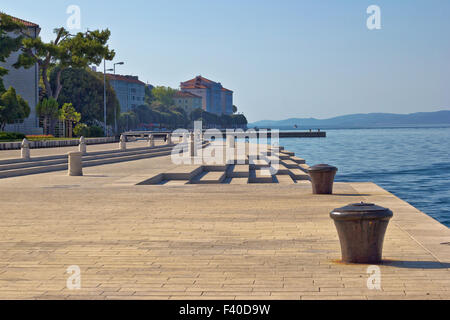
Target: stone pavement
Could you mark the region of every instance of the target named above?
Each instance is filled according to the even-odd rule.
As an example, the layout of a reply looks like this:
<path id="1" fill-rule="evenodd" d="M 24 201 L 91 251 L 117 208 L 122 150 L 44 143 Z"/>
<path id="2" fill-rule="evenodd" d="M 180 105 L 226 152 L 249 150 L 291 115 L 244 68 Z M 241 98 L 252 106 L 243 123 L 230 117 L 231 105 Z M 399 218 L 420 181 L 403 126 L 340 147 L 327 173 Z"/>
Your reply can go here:
<path id="1" fill-rule="evenodd" d="M 68 147 L 46 148 L 34 149 L 30 149 L 31 157 L 41 157 L 46 156 L 65 155 L 69 152 L 74 152 L 78 151 L 78 146 L 72 146 Z M 106 151 L 119 149 L 119 142 L 114 143 L 100 144 L 91 145 L 87 145 L 87 152 Z M 15 159 L 21 157 L 21 150 L 0 150 L 0 160 Z M 127 142 L 127 148 L 131 150 L 137 148 L 147 147 L 148 145 L 147 141 L 143 140 L 137 140 L 139 141 Z M 155 146 L 164 145 L 164 141 L 160 139 L 155 141 Z"/>
<path id="2" fill-rule="evenodd" d="M 168 156 L 85 168 L 85 177 L 68 177 L 64 171 L 0 180 L 0 299 L 315 299 L 450 299 L 450 232 L 448 228 L 372 183 L 337 183 L 334 195 L 324 196 L 312 195 L 310 184 L 158 185 L 154 186 L 129 184 L 126 180 L 146 177 L 176 168 Z M 360 201 L 374 202 L 392 209 L 394 214 L 386 235 L 384 255 L 385 261 L 380 267 L 382 290 L 368 290 L 368 265 L 347 265 L 339 263 L 340 249 L 337 233 L 328 213 L 334 208 Z M 67 290 L 67 267 L 77 265 L 81 270 L 81 290 Z"/>

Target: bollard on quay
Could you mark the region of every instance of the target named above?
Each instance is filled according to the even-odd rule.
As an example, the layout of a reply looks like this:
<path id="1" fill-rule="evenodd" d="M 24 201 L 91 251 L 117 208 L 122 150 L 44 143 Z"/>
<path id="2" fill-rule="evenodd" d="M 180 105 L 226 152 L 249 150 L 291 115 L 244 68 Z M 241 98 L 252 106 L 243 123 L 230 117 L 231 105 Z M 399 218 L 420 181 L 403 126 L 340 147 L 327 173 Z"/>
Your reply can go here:
<path id="1" fill-rule="evenodd" d="M 83 176 L 82 163 L 82 153 L 80 152 L 72 152 L 68 153 L 68 175 L 71 176 Z"/>
<path id="2" fill-rule="evenodd" d="M 320 164 L 311 167 L 308 169 L 309 177 L 310 175 L 313 190 L 313 194 L 333 194 L 333 185 L 335 176 L 338 170 L 336 167 L 325 164 Z"/>
<path id="3" fill-rule="evenodd" d="M 167 144 L 170 145 L 172 144 L 172 134 L 170 133 L 168 134 L 167 135 Z"/>
<path id="4" fill-rule="evenodd" d="M 390 220 L 393 216 L 393 212 L 386 208 L 373 204 L 361 202 L 362 203 L 353 204 L 340 208 L 334 209 L 329 215 L 334 221 L 340 240 L 342 257 L 342 261 L 348 263 L 379 264 L 382 260 L 382 253 L 385 234 Z"/>
<path id="5" fill-rule="evenodd" d="M 24 138 L 21 145 L 21 158 L 24 160 L 30 160 L 30 148 L 28 140 L 25 138 Z"/>
<path id="6" fill-rule="evenodd" d="M 87 151 L 86 150 L 86 144 L 85 137 L 83 136 L 81 136 L 79 140 L 79 151 L 80 153 L 81 151 L 82 155 L 86 155 Z"/>
<path id="7" fill-rule="evenodd" d="M 122 150 L 126 150 L 127 146 L 126 148 L 126 140 L 127 142 L 126 136 L 122 135 L 120 137 L 119 149 Z"/>
<path id="8" fill-rule="evenodd" d="M 155 147 L 155 143 L 154 136 L 153 134 L 150 134 L 148 140 L 148 146 L 152 148 Z"/>
<path id="9" fill-rule="evenodd" d="M 196 144 L 195 137 L 194 133 L 191 133 L 190 138 L 190 142 L 189 146 L 190 152 L 190 156 L 193 157 L 197 156 Z"/>

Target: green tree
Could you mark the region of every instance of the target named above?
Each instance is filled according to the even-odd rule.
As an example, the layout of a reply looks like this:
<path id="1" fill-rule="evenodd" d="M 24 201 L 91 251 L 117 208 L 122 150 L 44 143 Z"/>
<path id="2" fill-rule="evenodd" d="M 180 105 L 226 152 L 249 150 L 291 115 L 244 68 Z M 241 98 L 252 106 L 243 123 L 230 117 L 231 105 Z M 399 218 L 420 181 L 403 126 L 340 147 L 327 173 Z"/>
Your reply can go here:
<path id="1" fill-rule="evenodd" d="M 147 105 L 151 105 L 152 103 L 155 99 L 154 95 L 153 94 L 151 89 L 147 86 L 145 86 L 145 102 Z"/>
<path id="2" fill-rule="evenodd" d="M 174 96 L 176 92 L 176 90 L 169 87 L 159 86 L 154 88 L 153 87 L 152 94 L 153 96 L 155 101 L 159 102 L 162 106 L 169 107 L 174 105 Z"/>
<path id="3" fill-rule="evenodd" d="M 104 102 L 103 89 L 104 91 L 103 75 L 92 71 L 88 68 L 82 69 L 70 68 L 64 70 L 61 74 L 61 78 L 62 89 L 58 98 L 58 102 L 61 106 L 65 103 L 72 103 L 75 110 L 81 114 L 81 122 L 86 123 L 92 123 L 96 120 L 103 122 L 103 108 Z M 107 124 L 114 124 L 114 114 L 120 116 L 120 105 L 118 101 L 114 90 L 107 80 Z M 58 72 L 58 68 L 54 68 L 50 74 L 50 82 L 52 86 L 56 86 L 56 80 Z"/>
<path id="4" fill-rule="evenodd" d="M 30 109 L 28 104 L 21 96 L 16 94 L 15 88 L 10 87 L 7 91 L 0 93 L 0 130 L 3 131 L 6 124 L 10 124 L 17 120 L 22 120 L 28 117 L 30 113 Z"/>
<path id="5" fill-rule="evenodd" d="M 26 27 L 22 24 L 12 20 L 10 16 L 0 13 L 0 62 L 5 63 L 7 58 L 14 52 L 18 51 L 20 49 L 23 38 L 19 31 L 20 30 Z M 0 66 L 0 93 L 3 93 L 5 90 L 2 77 L 8 74 L 8 70 L 5 68 Z M 11 33 L 15 34 L 15 37 L 8 36 Z"/>
<path id="6" fill-rule="evenodd" d="M 22 67 L 29 68 L 37 63 L 40 68 L 42 81 L 46 91 L 47 97 L 51 97 L 57 100 L 63 87 L 61 83 L 61 75 L 64 70 L 68 68 L 83 68 L 87 67 L 91 64 L 99 65 L 103 59 L 112 60 L 115 55 L 114 51 L 109 49 L 107 43 L 111 34 L 108 29 L 100 31 L 99 30 L 80 32 L 75 35 L 71 35 L 65 28 L 59 28 L 54 30 L 55 35 L 55 40 L 46 43 L 40 37 L 36 38 L 30 37 L 20 29 L 23 39 L 21 43 L 22 54 L 19 55 L 18 60 L 14 65 L 15 69 Z M 49 73 L 54 67 L 58 67 L 55 80 L 55 87 L 50 86 Z"/>
<path id="7" fill-rule="evenodd" d="M 121 113 L 119 119 L 119 128 L 121 132 L 128 131 L 133 129 L 137 127 L 138 123 L 139 125 L 138 119 L 135 113 L 131 111 L 132 112 Z"/>
<path id="8" fill-rule="evenodd" d="M 81 114 L 77 112 L 71 103 L 65 103 L 59 111 L 59 115 L 60 119 L 66 122 L 67 126 L 67 136 L 72 139 L 72 127 L 74 123 L 78 123 L 81 119 Z"/>
<path id="9" fill-rule="evenodd" d="M 233 105 L 232 108 L 233 115 L 234 113 L 235 115 L 238 111 L 238 110 L 237 106 Z"/>
<path id="10" fill-rule="evenodd" d="M 54 129 L 56 121 L 59 117 L 59 113 L 58 102 L 53 98 L 46 98 L 39 102 L 36 107 L 36 111 L 39 117 L 43 117 L 44 127 L 44 133 L 49 134 L 54 134 Z"/>

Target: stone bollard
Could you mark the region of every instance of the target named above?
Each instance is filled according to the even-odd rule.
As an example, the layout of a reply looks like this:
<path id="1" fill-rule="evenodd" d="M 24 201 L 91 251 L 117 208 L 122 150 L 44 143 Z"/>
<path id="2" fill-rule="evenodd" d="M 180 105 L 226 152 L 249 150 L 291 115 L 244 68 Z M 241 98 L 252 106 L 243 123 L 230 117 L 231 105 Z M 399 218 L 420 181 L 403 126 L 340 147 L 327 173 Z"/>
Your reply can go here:
<path id="1" fill-rule="evenodd" d="M 152 133 L 150 136 L 149 134 L 148 145 L 148 146 L 152 148 L 155 147 L 155 143 L 154 136 Z"/>
<path id="2" fill-rule="evenodd" d="M 311 167 L 307 170 L 311 179 L 313 191 L 313 194 L 332 194 L 333 190 L 333 186 L 335 175 L 338 170 L 336 167 L 325 164 L 320 164 Z"/>
<path id="3" fill-rule="evenodd" d="M 167 135 L 167 144 L 170 145 L 172 144 L 172 134 L 170 133 L 168 134 Z"/>
<path id="4" fill-rule="evenodd" d="M 190 143 L 189 147 L 190 151 L 190 156 L 193 157 L 197 156 L 197 151 L 195 147 L 195 137 L 194 133 L 191 133 L 190 139 Z"/>
<path id="5" fill-rule="evenodd" d="M 24 160 L 30 160 L 30 148 L 28 140 L 25 138 L 24 138 L 21 145 L 21 158 Z"/>
<path id="6" fill-rule="evenodd" d="M 80 152 L 72 152 L 68 153 L 68 175 L 71 176 L 83 176 L 82 165 L 82 153 Z"/>
<path id="7" fill-rule="evenodd" d="M 81 136 L 79 142 L 79 152 L 83 153 L 82 154 L 82 155 L 86 155 L 87 151 L 86 153 L 86 144 L 85 137 L 83 136 Z"/>
<path id="8" fill-rule="evenodd" d="M 376 264 L 382 262 L 382 252 L 385 234 L 390 220 L 393 216 L 393 211 L 376 205 L 361 202 L 357 204 L 353 204 L 333 210 L 329 215 L 334 221 L 340 240 L 342 257 L 342 261 L 348 263 L 353 263 Z"/>
<path id="9" fill-rule="evenodd" d="M 126 150 L 126 140 L 127 142 L 126 136 L 122 135 L 120 137 L 119 149 L 122 150 Z"/>

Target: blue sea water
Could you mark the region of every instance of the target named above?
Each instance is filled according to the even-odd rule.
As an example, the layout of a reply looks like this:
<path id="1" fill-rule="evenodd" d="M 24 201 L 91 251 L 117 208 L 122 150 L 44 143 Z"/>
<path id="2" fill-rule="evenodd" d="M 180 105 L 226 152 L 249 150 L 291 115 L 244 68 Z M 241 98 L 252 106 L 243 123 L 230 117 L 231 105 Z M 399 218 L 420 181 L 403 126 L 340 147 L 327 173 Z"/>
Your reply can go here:
<path id="1" fill-rule="evenodd" d="M 450 127 L 445 128 L 404 128 L 382 129 L 349 129 L 327 130 L 327 138 L 302 139 L 298 138 L 280 138 L 280 145 L 306 160 L 309 165 L 324 163 L 332 164 L 340 168 L 335 181 L 346 182 L 373 182 L 406 201 L 450 228 Z"/>

